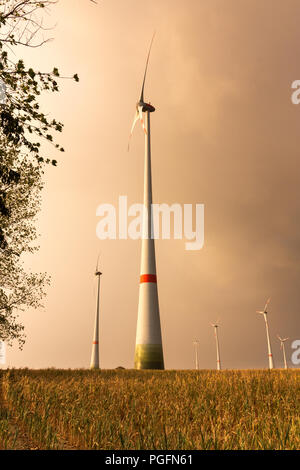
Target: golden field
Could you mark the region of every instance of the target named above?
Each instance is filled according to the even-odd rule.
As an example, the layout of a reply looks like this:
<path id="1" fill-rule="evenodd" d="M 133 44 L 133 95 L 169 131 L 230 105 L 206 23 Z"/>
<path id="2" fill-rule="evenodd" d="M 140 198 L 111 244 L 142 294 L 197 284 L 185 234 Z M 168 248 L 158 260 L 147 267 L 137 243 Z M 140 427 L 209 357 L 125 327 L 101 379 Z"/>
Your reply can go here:
<path id="1" fill-rule="evenodd" d="M 300 370 L 295 370 L 195 371 L 156 371 L 110 370 L 97 371 L 81 370 L 43 370 L 14 369 L 0 372 L 1 385 L 0 394 L 0 449 L 182 449 L 186 450 L 199 449 L 215 450 L 220 449 L 300 449 Z"/>

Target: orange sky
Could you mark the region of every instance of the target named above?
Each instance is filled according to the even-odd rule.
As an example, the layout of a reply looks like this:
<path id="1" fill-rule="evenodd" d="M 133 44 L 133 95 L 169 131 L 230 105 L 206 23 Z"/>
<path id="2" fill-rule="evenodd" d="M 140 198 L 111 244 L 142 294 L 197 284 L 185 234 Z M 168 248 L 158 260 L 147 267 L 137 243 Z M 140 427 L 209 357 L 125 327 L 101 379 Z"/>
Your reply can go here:
<path id="1" fill-rule="evenodd" d="M 263 319 L 255 313 L 270 295 L 270 331 L 276 365 L 281 366 L 281 353 L 276 334 L 300 340 L 299 306 L 300 250 L 299 148 L 300 138 L 300 107 L 291 103 L 291 83 L 300 77 L 300 58 L 299 1 L 263 0 L 150 0 L 102 0 L 96 5 L 84 0 L 61 0 L 47 20 L 56 27 L 52 34 L 56 39 L 42 48 L 23 52 L 26 62 L 35 64 L 44 70 L 57 66 L 64 75 L 80 74 L 79 85 L 67 80 L 62 83 L 60 95 L 43 97 L 44 108 L 66 124 L 60 140 L 67 150 L 63 155 L 50 154 L 59 160 L 59 166 L 46 170 L 42 209 L 39 219 L 40 251 L 27 263 L 35 270 L 48 272 L 53 278 L 43 310 L 25 312 L 20 315 L 26 326 L 27 342 L 22 352 L 15 346 L 7 351 L 7 365 L 18 367 L 89 367 L 95 304 L 95 280 L 93 275 L 97 256 L 100 250 L 102 271 L 100 359 L 102 368 L 132 367 L 136 332 L 140 254 L 140 240 L 101 241 L 96 238 L 96 207 L 102 203 L 117 204 L 119 195 L 127 195 L 129 204 L 143 201 L 143 132 L 136 128 L 129 154 L 127 148 L 129 131 L 140 90 L 146 55 L 152 33 L 156 30 L 144 97 L 157 107 L 152 119 L 153 198 L 155 203 L 205 203 L 205 247 L 200 251 L 185 251 L 184 240 L 160 240 L 156 243 L 159 298 L 166 369 L 194 367 L 193 339 L 200 339 L 200 368 L 215 368 L 215 347 L 211 321 L 221 318 L 220 339 L 221 355 L 224 368 L 267 367 L 267 353 Z M 287 343 L 288 361 L 292 351 Z"/>

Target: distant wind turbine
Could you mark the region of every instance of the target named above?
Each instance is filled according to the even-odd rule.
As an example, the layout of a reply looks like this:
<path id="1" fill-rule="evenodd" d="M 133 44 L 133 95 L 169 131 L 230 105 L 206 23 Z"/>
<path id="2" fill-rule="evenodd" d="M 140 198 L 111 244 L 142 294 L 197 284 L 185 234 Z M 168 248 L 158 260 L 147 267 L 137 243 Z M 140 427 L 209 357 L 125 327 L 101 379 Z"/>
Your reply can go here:
<path id="1" fill-rule="evenodd" d="M 270 301 L 270 298 L 269 298 L 266 303 L 263 311 L 256 311 L 256 313 L 262 314 L 264 317 L 266 329 L 267 341 L 268 351 L 269 369 L 273 369 L 274 368 L 273 359 L 271 348 L 271 344 L 270 341 L 268 324 L 267 315 L 268 312 L 267 311 L 268 305 Z"/>
<path id="2" fill-rule="evenodd" d="M 144 100 L 144 89 L 151 48 L 153 41 L 154 35 L 153 35 L 148 53 L 142 86 L 140 98 L 136 105 L 136 110 L 130 136 L 131 137 L 136 123 L 139 119 L 145 135 L 145 156 L 144 179 L 144 205 L 145 209 L 143 223 L 143 233 L 141 257 L 141 263 L 138 314 L 136 337 L 136 341 L 134 365 L 136 369 L 164 369 L 164 363 L 160 320 L 158 296 L 154 238 L 152 238 L 152 188 L 151 165 L 150 124 L 150 113 L 154 112 L 155 108 Z M 144 122 L 144 112 L 146 115 L 146 123 Z"/>
<path id="3" fill-rule="evenodd" d="M 99 269 L 98 267 L 99 261 L 99 256 L 98 256 L 95 273 L 95 276 L 98 277 L 97 290 L 96 312 L 95 317 L 94 334 L 93 339 L 91 359 L 90 368 L 93 369 L 99 369 L 99 322 L 100 300 L 100 278 L 102 274 Z"/>
<path id="4" fill-rule="evenodd" d="M 286 369 L 288 368 L 286 359 L 285 348 L 285 344 L 284 346 L 285 341 L 286 341 L 290 338 L 281 338 L 278 334 L 277 336 L 280 341 L 281 345 L 282 346 L 280 346 L 283 352 L 284 366 L 285 370 Z"/>
<path id="5" fill-rule="evenodd" d="M 196 370 L 200 369 L 199 368 L 198 352 L 199 342 L 198 340 L 194 340 L 193 343 L 195 347 L 195 362 Z"/>
<path id="6" fill-rule="evenodd" d="M 219 345 L 218 332 L 218 327 L 220 326 L 219 323 L 219 319 L 217 322 L 210 324 L 213 326 L 214 330 L 215 339 L 216 343 L 217 361 L 217 370 L 221 370 L 221 366 L 220 351 Z"/>

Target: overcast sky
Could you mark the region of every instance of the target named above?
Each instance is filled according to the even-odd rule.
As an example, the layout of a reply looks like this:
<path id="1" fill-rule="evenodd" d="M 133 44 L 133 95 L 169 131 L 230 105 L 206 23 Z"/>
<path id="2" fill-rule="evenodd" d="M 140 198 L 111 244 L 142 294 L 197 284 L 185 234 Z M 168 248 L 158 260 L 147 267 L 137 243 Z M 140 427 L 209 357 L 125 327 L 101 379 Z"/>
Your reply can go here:
<path id="1" fill-rule="evenodd" d="M 127 195 L 129 204 L 142 202 L 143 190 L 144 138 L 141 128 L 136 127 L 129 154 L 127 144 L 136 102 L 139 96 L 146 56 L 152 34 L 156 30 L 144 96 L 157 108 L 152 119 L 153 198 L 155 203 L 203 203 L 205 207 L 205 244 L 201 251 L 185 251 L 185 240 L 157 240 L 156 245 L 158 285 L 165 365 L 169 369 L 194 368 L 193 339 L 199 339 L 200 368 L 214 368 L 216 363 L 213 330 L 209 322 L 221 318 L 220 337 L 221 358 L 224 368 L 251 368 L 268 367 L 264 319 L 255 313 L 271 295 L 269 319 L 270 331 L 276 367 L 283 365 L 277 335 L 288 336 L 287 357 L 291 366 L 291 340 L 300 339 L 300 197 L 300 107 L 291 102 L 291 83 L 300 77 L 300 4 L 298 0 L 150 0 L 102 0 L 97 5 L 83 0 L 61 0 L 46 21 L 56 28 L 48 34 L 56 39 L 39 49 L 22 52 L 28 64 L 33 63 L 44 71 L 58 67 L 63 75 L 78 73 L 81 82 L 63 81 L 60 95 L 43 97 L 43 109 L 66 124 L 60 140 L 67 150 L 64 155 L 50 154 L 60 161 L 57 168 L 47 168 L 38 225 L 40 250 L 27 263 L 34 271 L 48 271 L 52 278 L 44 309 L 21 313 L 26 328 L 27 342 L 22 352 L 15 346 L 7 350 L 7 365 L 14 367 L 89 367 L 94 320 L 96 287 L 94 273 L 97 255 L 101 252 L 101 311 L 100 360 L 102 368 L 133 367 L 137 314 L 141 242 L 130 240 L 99 240 L 96 236 L 96 207 L 103 202 L 117 205 L 119 195 Z"/>

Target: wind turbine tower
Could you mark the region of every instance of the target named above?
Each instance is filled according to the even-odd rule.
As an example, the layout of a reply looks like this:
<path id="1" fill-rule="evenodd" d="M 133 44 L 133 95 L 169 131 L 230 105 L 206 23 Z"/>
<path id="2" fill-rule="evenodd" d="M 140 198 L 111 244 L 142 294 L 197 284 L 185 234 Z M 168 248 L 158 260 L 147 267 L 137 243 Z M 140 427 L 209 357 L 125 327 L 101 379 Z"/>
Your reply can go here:
<path id="1" fill-rule="evenodd" d="M 267 316 L 267 308 L 270 301 L 270 298 L 269 298 L 266 303 L 263 311 L 256 311 L 256 313 L 262 314 L 264 317 L 265 322 L 267 339 L 268 353 L 269 365 L 269 369 L 273 369 L 274 368 L 273 359 L 272 353 L 270 340 L 269 333 L 268 323 Z"/>
<path id="2" fill-rule="evenodd" d="M 199 361 L 198 356 L 199 342 L 198 340 L 194 340 L 193 343 L 195 347 L 195 362 L 196 370 L 199 370 Z"/>
<path id="3" fill-rule="evenodd" d="M 90 367 L 92 369 L 98 369 L 100 368 L 99 363 L 99 322 L 100 300 L 100 278 L 102 274 L 98 268 L 98 260 L 97 262 L 95 274 L 95 275 L 98 279 L 97 280 L 97 293 L 96 310 L 95 319 L 94 332 L 92 348 L 91 360 Z"/>
<path id="4" fill-rule="evenodd" d="M 131 137 L 136 122 L 140 120 L 145 136 L 144 190 L 143 238 L 142 236 L 141 262 L 138 312 L 134 367 L 137 369 L 164 369 L 164 363 L 158 297 L 156 267 L 154 238 L 152 236 L 152 187 L 151 164 L 150 115 L 156 110 L 150 103 L 146 103 L 144 99 L 144 88 L 150 53 L 154 36 L 153 35 L 147 58 L 142 87 L 140 98 L 136 105 L 136 110 L 130 136 Z M 144 121 L 144 114 L 146 118 Z"/>
<path id="5" fill-rule="evenodd" d="M 216 343 L 217 361 L 217 370 L 221 370 L 221 366 L 220 351 L 219 345 L 218 332 L 219 322 L 216 322 L 211 324 L 213 326 L 214 330 L 215 339 Z"/>
<path id="6" fill-rule="evenodd" d="M 285 341 L 286 341 L 290 338 L 282 338 L 278 335 L 277 334 L 278 340 L 279 338 L 281 344 L 281 348 L 283 352 L 284 366 L 285 369 L 289 368 L 287 366 L 287 365 L 285 349 L 285 344 L 284 346 Z"/>

